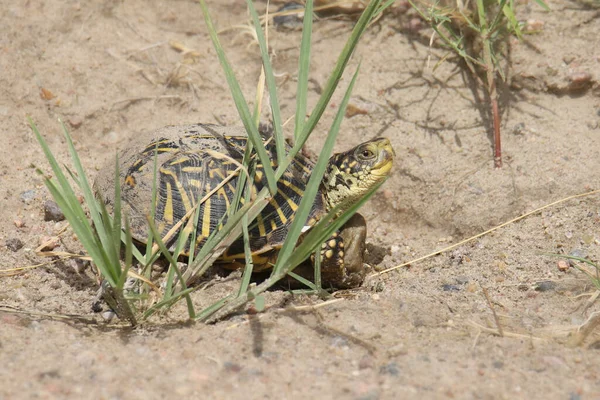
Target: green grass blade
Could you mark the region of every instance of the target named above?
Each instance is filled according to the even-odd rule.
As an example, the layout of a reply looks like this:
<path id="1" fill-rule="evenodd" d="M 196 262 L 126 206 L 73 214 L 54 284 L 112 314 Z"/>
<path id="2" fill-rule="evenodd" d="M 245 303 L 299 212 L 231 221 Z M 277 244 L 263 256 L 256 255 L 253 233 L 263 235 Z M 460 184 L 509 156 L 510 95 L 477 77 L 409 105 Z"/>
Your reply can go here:
<path id="1" fill-rule="evenodd" d="M 115 240 L 111 237 L 112 233 L 111 224 L 106 222 L 102 217 L 103 210 L 100 208 L 89 183 L 83 167 L 76 151 L 71 137 L 64 123 L 61 120 L 61 124 L 71 157 L 78 177 L 78 181 L 82 191 L 86 204 L 90 210 L 90 216 L 94 223 L 94 227 L 109 261 L 110 268 L 114 269 L 113 274 L 119 277 L 122 273 L 120 266 L 120 256 L 114 246 Z M 120 233 L 117 240 L 120 240 Z"/>
<path id="2" fill-rule="evenodd" d="M 380 6 L 374 14 L 373 17 L 374 18 L 378 16 L 395 2 L 397 0 L 387 0 L 385 3 Z"/>
<path id="3" fill-rule="evenodd" d="M 282 269 L 286 267 L 287 261 L 294 249 L 314 203 L 315 198 L 321 184 L 322 178 L 329 163 L 329 158 L 333 150 L 339 129 L 344 116 L 347 105 L 359 72 L 359 68 L 357 68 L 347 89 L 322 149 L 317 162 L 314 167 L 308 182 L 303 196 L 293 221 L 288 232 L 287 237 L 279 253 L 277 262 L 274 268 L 273 274 L 279 273 Z M 315 246 L 321 245 L 316 243 Z"/>
<path id="4" fill-rule="evenodd" d="M 29 118 L 30 125 L 50 165 L 58 184 L 49 179 L 45 179 L 45 183 L 53 197 L 63 212 L 73 230 L 85 249 L 110 285 L 114 287 L 117 283 L 121 274 L 120 264 L 113 264 L 98 239 L 89 223 L 86 215 L 80 203 L 71 186 L 46 142 L 39 132 L 33 121 Z M 94 202 L 87 206 L 95 208 L 94 211 L 90 210 L 90 214 L 96 214 L 97 223 L 101 225 L 102 221 L 97 215 L 98 209 L 94 198 Z"/>
<path id="5" fill-rule="evenodd" d="M 114 269 L 110 267 L 110 262 L 94 234 L 86 219 L 82 219 L 81 215 L 83 211 L 71 208 L 68 200 L 68 196 L 51 180 L 45 180 L 45 183 L 52 196 L 64 214 L 67 220 L 84 248 L 90 256 L 100 271 L 102 275 L 112 286 L 116 286 L 119 278 Z"/>
<path id="6" fill-rule="evenodd" d="M 181 278 L 179 279 L 183 284 L 182 276 L 177 265 L 177 261 L 182 253 L 182 252 L 192 233 L 196 233 L 197 227 L 197 220 L 192 222 L 193 226 L 189 226 L 190 221 L 184 224 L 183 226 L 179 231 L 178 238 L 173 252 L 168 251 L 170 259 L 174 260 L 176 262 L 170 264 L 167 274 L 166 281 L 166 285 L 164 293 L 164 298 L 165 300 L 171 297 L 174 284 L 175 277 Z M 189 251 L 191 252 L 195 251 L 194 243 L 190 240 L 190 247 Z M 198 215 L 198 210 L 201 208 L 197 206 L 194 212 L 194 216 Z M 165 243 L 160 238 L 158 243 Z M 164 252 L 161 247 L 161 251 L 164 255 Z M 188 265 L 191 263 L 188 258 Z"/>
<path id="7" fill-rule="evenodd" d="M 342 213 L 342 215 L 334 219 L 335 210 L 320 221 L 312 228 L 308 232 L 301 244 L 296 247 L 287 262 L 287 266 L 282 272 L 299 264 L 309 257 L 321 243 L 330 238 L 333 233 L 340 229 L 342 225 L 346 223 L 349 218 L 374 194 L 381 185 L 380 183 L 366 194 L 362 199 L 347 210 Z"/>
<path id="8" fill-rule="evenodd" d="M 313 253 L 314 257 L 314 280 L 316 288 L 320 291 L 322 290 L 321 268 L 321 261 L 320 250 L 318 249 Z"/>
<path id="9" fill-rule="evenodd" d="M 202 311 L 202 316 L 199 315 L 197 319 L 210 323 L 214 322 L 242 306 L 247 302 L 268 289 L 292 271 L 294 267 L 298 265 L 302 262 L 315 250 L 315 246 L 319 245 L 327 239 L 344 224 L 345 224 L 352 215 L 376 192 L 383 182 L 370 190 L 362 199 L 347 210 L 339 217 L 335 219 L 335 215 L 338 210 L 334 210 L 317 223 L 315 227 L 311 228 L 303 242 L 295 249 L 288 261 L 286 268 L 281 270 L 279 274 L 273 274 L 264 282 L 240 296 L 227 302 L 223 302 L 222 307 L 216 308 L 210 313 Z"/>
<path id="10" fill-rule="evenodd" d="M 158 144 L 157 142 L 154 149 L 153 160 L 153 169 L 152 192 L 152 206 L 150 212 L 150 219 L 155 222 L 155 215 L 157 202 L 158 164 Z M 148 236 L 146 242 L 146 260 L 144 264 L 144 272 L 150 275 L 150 267 L 154 261 L 154 257 L 152 255 L 152 250 L 154 242 L 154 236 L 152 231 L 148 231 Z"/>
<path id="11" fill-rule="evenodd" d="M 341 78 L 346 66 L 356 47 L 360 38 L 367 27 L 380 4 L 382 0 L 372 0 L 364 10 L 356 24 L 337 61 L 335 66 L 315 107 L 305 124 L 301 134 L 294 146 L 293 151 L 297 151 L 301 149 L 310 134 L 320 119 L 330 100 Z"/>
<path id="12" fill-rule="evenodd" d="M 250 281 L 253 270 L 253 260 L 252 258 L 248 227 L 250 222 L 247 214 L 242 217 L 242 231 L 243 235 L 245 260 L 246 263 L 242 277 L 242 281 L 239 288 L 238 292 L 238 296 L 247 291 Z M 246 190 L 245 203 L 248 204 L 250 203 L 250 190 Z"/>
<path id="13" fill-rule="evenodd" d="M 219 257 L 226 248 L 237 239 L 242 232 L 240 221 L 245 213 L 252 209 L 259 206 L 264 207 L 260 199 L 251 204 L 246 204 L 240 208 L 240 210 L 229 217 L 226 224 L 219 230 L 214 232 L 209 237 L 197 255 L 193 265 L 189 265 L 184 275 L 185 282 L 189 283 L 201 275 L 213 263 L 215 259 Z M 269 191 L 264 190 L 264 198 Z"/>
<path id="14" fill-rule="evenodd" d="M 269 98 L 273 121 L 274 134 L 276 146 L 278 163 L 281 163 L 285 157 L 285 146 L 279 102 L 277 94 L 277 88 L 266 41 L 265 36 L 260 23 L 259 17 L 254 7 L 252 0 L 246 0 L 254 26 L 260 49 L 267 87 L 269 94 Z"/>
<path id="15" fill-rule="evenodd" d="M 204 16 L 208 31 L 225 75 L 237 109 L 243 124 L 256 151 L 260 160 L 264 167 L 265 176 L 267 180 L 269 191 L 274 195 L 277 189 L 275 176 L 271 165 L 269 156 L 267 153 L 261 137 L 256 126 L 254 125 L 252 117 L 239 84 L 221 45 L 211 18 L 204 0 L 199 0 Z"/>
<path id="16" fill-rule="evenodd" d="M 298 71 L 298 80 L 296 102 L 294 139 L 297 141 L 303 129 L 306 117 L 308 82 L 308 78 L 310 67 L 311 43 L 313 15 L 313 0 L 308 0 L 305 7 L 304 16 Z"/>
<path id="17" fill-rule="evenodd" d="M 132 246 L 132 249 L 131 249 L 133 257 L 142 265 L 146 265 L 146 256 L 139 251 L 136 247 L 137 246 Z M 127 237 L 126 233 L 123 230 L 121 233 L 121 238 L 122 242 L 126 243 Z"/>
<path id="18" fill-rule="evenodd" d="M 42 137 L 33 121 L 28 117 L 29 123 L 36 137 L 42 148 L 46 158 L 47 159 L 60 186 L 63 190 L 67 204 L 71 210 L 77 210 L 79 202 L 72 188 L 57 161 L 48 146 L 44 138 Z M 84 219 L 87 224 L 87 219 L 83 214 L 83 219 Z M 77 217 L 81 217 L 82 215 L 77 215 Z"/>
<path id="19" fill-rule="evenodd" d="M 113 241 L 113 247 L 115 250 L 118 258 L 120 257 L 121 241 L 121 189 L 120 185 L 119 164 L 118 154 L 115 159 L 115 188 L 113 214 L 112 227 L 112 231 L 110 235 Z"/>
<path id="20" fill-rule="evenodd" d="M 183 290 L 175 295 L 165 300 L 163 300 L 155 304 L 147 310 L 142 314 L 142 320 L 146 320 L 149 318 L 160 309 L 164 307 L 169 308 L 170 307 L 182 298 L 189 297 L 189 294 L 197 288 L 188 288 Z M 194 319 L 199 319 L 196 315 Z"/>
<path id="21" fill-rule="evenodd" d="M 197 322 L 198 320 L 202 321 L 209 317 L 211 315 L 218 310 L 223 307 L 224 304 L 234 298 L 235 297 L 231 294 L 227 296 L 212 304 L 211 306 L 207 307 L 199 313 L 195 319 Z"/>
<path id="22" fill-rule="evenodd" d="M 539 5 L 546 11 L 551 11 L 550 7 L 542 0 L 535 0 L 535 2 Z"/>
<path id="23" fill-rule="evenodd" d="M 292 271 L 291 271 L 287 273 L 289 274 L 288 275 L 304 285 L 315 292 L 320 292 L 316 284 L 297 274 Z"/>
<path id="24" fill-rule="evenodd" d="M 128 218 L 125 218 L 125 234 L 126 238 L 125 243 L 125 268 L 121 277 L 121 279 L 118 284 L 118 288 L 123 288 L 128 272 L 132 265 L 132 249 L 134 248 L 132 240 L 131 229 Z"/>
<path id="25" fill-rule="evenodd" d="M 163 256 L 167 259 L 170 264 L 171 268 L 175 271 L 179 280 L 179 284 L 183 286 L 183 290 L 187 289 L 185 284 L 185 280 L 182 274 L 177 265 L 177 260 L 175 259 L 162 240 L 159 234 L 153 221 L 149 217 L 147 220 L 149 228 L 154 236 Z M 191 298 L 188 294 L 185 297 L 188 309 L 188 314 L 191 319 L 195 318 L 195 312 Z M 168 300 L 170 296 L 170 292 L 165 294 L 167 296 L 166 300 Z"/>

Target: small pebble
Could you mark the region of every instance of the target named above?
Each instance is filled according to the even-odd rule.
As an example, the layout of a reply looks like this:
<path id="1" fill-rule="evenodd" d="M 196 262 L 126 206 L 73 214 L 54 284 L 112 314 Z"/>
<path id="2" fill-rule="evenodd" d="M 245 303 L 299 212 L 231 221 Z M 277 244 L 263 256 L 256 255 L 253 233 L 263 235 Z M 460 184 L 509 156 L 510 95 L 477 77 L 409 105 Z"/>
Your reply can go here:
<path id="1" fill-rule="evenodd" d="M 412 18 L 406 25 L 406 30 L 410 33 L 415 34 L 422 30 L 425 26 L 420 18 Z"/>
<path id="2" fill-rule="evenodd" d="M 579 258 L 583 259 L 587 258 L 587 254 L 588 255 L 586 251 L 581 249 L 573 249 L 569 254 L 570 256 Z M 568 262 L 570 266 L 574 267 L 577 265 L 578 261 L 573 259 L 570 259 L 566 261 Z"/>
<path id="3" fill-rule="evenodd" d="M 44 100 L 50 100 L 56 97 L 57 96 L 48 89 L 42 87 L 41 89 L 40 87 L 40 97 Z"/>
<path id="4" fill-rule="evenodd" d="M 116 313 L 114 311 L 110 310 L 102 313 L 102 318 L 108 322 L 109 322 L 115 318 L 116 317 Z"/>
<path id="5" fill-rule="evenodd" d="M 569 254 L 570 256 L 580 258 L 585 258 L 587 257 L 587 253 L 585 250 L 576 248 L 577 249 L 573 249 Z"/>
<path id="6" fill-rule="evenodd" d="M 394 376 L 398 376 L 400 373 L 400 369 L 396 363 L 392 362 L 385 365 L 381 366 L 379 370 L 380 374 L 386 374 Z"/>
<path id="7" fill-rule="evenodd" d="M 523 30 L 524 32 L 531 33 L 541 32 L 543 29 L 544 25 L 544 21 L 536 20 L 532 19 L 528 19 L 525 23 Z"/>
<path id="8" fill-rule="evenodd" d="M 557 285 L 555 282 L 551 281 L 540 281 L 535 284 L 535 290 L 541 292 L 550 291 L 555 289 Z"/>
<path id="9" fill-rule="evenodd" d="M 54 236 L 41 236 L 39 242 L 40 246 L 39 250 L 42 251 L 50 251 L 54 249 L 60 245 L 60 240 L 58 237 Z"/>
<path id="10" fill-rule="evenodd" d="M 103 305 L 102 301 L 96 301 L 92 303 L 91 309 L 94 313 L 98 313 L 102 311 L 103 309 Z"/>
<path id="11" fill-rule="evenodd" d="M 25 222 L 20 218 L 18 217 L 13 221 L 14 225 L 18 228 L 21 228 L 25 226 Z"/>
<path id="12" fill-rule="evenodd" d="M 378 293 L 383 292 L 385 288 L 385 283 L 381 281 L 378 281 L 371 286 L 371 291 Z"/>
<path id="13" fill-rule="evenodd" d="M 583 71 L 573 71 L 568 75 L 569 82 L 568 89 L 571 91 L 578 91 L 587 89 L 593 83 L 591 74 L 587 72 Z"/>
<path id="14" fill-rule="evenodd" d="M 359 362 L 358 365 L 359 369 L 363 370 L 364 369 L 368 369 L 373 368 L 375 364 L 375 360 L 373 356 L 369 355 L 365 355 Z"/>
<path id="15" fill-rule="evenodd" d="M 469 282 L 466 286 L 466 291 L 470 293 L 474 293 L 477 291 L 478 287 L 476 283 L 474 282 Z"/>
<path id="16" fill-rule="evenodd" d="M 12 251 L 15 252 L 22 248 L 24 245 L 22 241 L 20 239 L 16 238 L 10 238 L 5 241 L 5 246 Z"/>
<path id="17" fill-rule="evenodd" d="M 594 350 L 600 350 L 600 340 L 597 340 L 589 345 L 588 348 Z"/>
<path id="18" fill-rule="evenodd" d="M 445 291 L 453 292 L 457 292 L 461 290 L 457 285 L 448 284 L 444 284 L 443 286 L 442 284 L 442 290 Z"/>
<path id="19" fill-rule="evenodd" d="M 351 118 L 357 115 L 368 115 L 369 111 L 365 108 L 353 103 L 349 103 L 347 106 L 346 110 L 345 115 L 347 118 Z"/>
<path id="20" fill-rule="evenodd" d="M 557 262 L 557 266 L 559 270 L 563 272 L 567 271 L 570 267 L 570 265 L 568 261 L 564 260 L 560 260 Z"/>
<path id="21" fill-rule="evenodd" d="M 79 274 L 85 271 L 85 270 L 90 264 L 89 260 L 84 260 L 76 258 L 72 259 L 70 259 L 69 262 L 70 266 Z"/>
<path id="22" fill-rule="evenodd" d="M 344 348 L 349 347 L 349 345 L 348 341 L 344 338 L 340 336 L 336 336 L 331 339 L 331 344 L 330 342 L 331 347 L 340 348 Z"/>
<path id="23" fill-rule="evenodd" d="M 384 198 L 387 200 L 391 200 L 394 196 L 394 192 L 392 190 L 388 189 L 384 189 L 382 193 L 383 193 Z"/>
<path id="24" fill-rule="evenodd" d="M 79 117 L 72 117 L 68 119 L 68 122 L 72 128 L 76 129 L 80 127 L 83 123 L 83 119 Z"/>
<path id="25" fill-rule="evenodd" d="M 242 370 L 242 366 L 239 364 L 232 362 L 227 361 L 223 363 L 223 367 L 225 371 L 229 372 L 238 373 Z"/>
<path id="26" fill-rule="evenodd" d="M 279 15 L 274 17 L 273 21 L 275 26 L 279 28 L 290 29 L 297 29 L 301 28 L 302 24 L 302 18 L 304 14 L 303 12 L 298 12 L 300 13 L 296 13 L 285 15 Z M 299 3 L 290 2 L 285 4 L 276 11 L 279 12 L 284 12 L 298 9 L 302 9 L 305 7 Z"/>
<path id="27" fill-rule="evenodd" d="M 28 204 L 33 200 L 35 199 L 36 195 L 36 191 L 34 190 L 29 190 L 22 192 L 20 195 L 20 200 L 25 203 Z"/>
<path id="28" fill-rule="evenodd" d="M 513 128 L 513 129 L 512 133 L 516 135 L 521 135 L 525 134 L 525 123 L 521 122 L 522 123 L 517 123 Z"/>
<path id="29" fill-rule="evenodd" d="M 44 221 L 64 221 L 65 217 L 62 211 L 56 202 L 50 200 L 44 201 Z"/>

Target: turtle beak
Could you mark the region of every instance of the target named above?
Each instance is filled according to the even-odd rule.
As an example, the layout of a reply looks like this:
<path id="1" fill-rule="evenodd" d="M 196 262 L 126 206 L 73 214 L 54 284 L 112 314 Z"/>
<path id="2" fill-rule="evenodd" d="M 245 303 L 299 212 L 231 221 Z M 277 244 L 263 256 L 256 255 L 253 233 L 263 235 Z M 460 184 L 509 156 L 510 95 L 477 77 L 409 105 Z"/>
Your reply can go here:
<path id="1" fill-rule="evenodd" d="M 382 177 L 387 176 L 393 165 L 393 160 L 395 156 L 395 152 L 391 145 L 390 141 L 386 138 L 379 138 L 374 140 L 377 146 L 378 152 L 378 157 L 377 161 L 371 170 L 371 174 Z"/>

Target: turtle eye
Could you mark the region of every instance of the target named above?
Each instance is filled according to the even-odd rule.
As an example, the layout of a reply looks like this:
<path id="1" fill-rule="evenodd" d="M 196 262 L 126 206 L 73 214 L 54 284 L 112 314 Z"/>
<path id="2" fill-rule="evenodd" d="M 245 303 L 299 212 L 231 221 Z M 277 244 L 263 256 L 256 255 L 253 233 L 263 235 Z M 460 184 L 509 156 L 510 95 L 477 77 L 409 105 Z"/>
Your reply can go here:
<path id="1" fill-rule="evenodd" d="M 368 160 L 373 158 L 375 155 L 375 154 L 372 150 L 367 147 L 364 147 L 357 152 L 358 157 L 364 160 Z"/>

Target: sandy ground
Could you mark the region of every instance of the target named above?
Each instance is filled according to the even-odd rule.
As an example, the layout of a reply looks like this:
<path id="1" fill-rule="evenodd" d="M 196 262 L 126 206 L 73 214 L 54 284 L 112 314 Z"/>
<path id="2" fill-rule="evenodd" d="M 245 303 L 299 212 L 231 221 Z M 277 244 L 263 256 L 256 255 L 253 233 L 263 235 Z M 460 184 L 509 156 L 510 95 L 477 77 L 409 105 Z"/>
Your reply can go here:
<path id="1" fill-rule="evenodd" d="M 280 311 L 291 305 L 319 304 L 320 300 L 274 291 L 266 295 L 270 308 L 258 316 L 239 315 L 214 325 L 186 325 L 183 305 L 135 330 L 107 323 L 90 309 L 98 285 L 90 269 L 78 273 L 70 262 L 51 264 L 0 277 L 0 398 L 144 399 L 163 398 L 318 398 L 370 399 L 422 398 L 501 399 L 600 399 L 599 332 L 593 333 L 581 347 L 569 347 L 569 334 L 600 308 L 600 302 L 584 307 L 594 289 L 581 273 L 543 253 L 566 253 L 600 259 L 600 199 L 595 195 L 560 203 L 448 252 L 367 280 L 363 287 L 341 296 L 342 300 L 310 312 Z M 546 14 L 532 1 L 519 1 L 518 19 L 543 26 L 540 32 L 512 42 L 507 85 L 502 90 L 504 169 L 494 170 L 483 110 L 486 104 L 477 98 L 452 57 L 432 72 L 444 50 L 428 48 L 426 31 L 415 35 L 415 20 L 398 9 L 370 28 L 350 65 L 350 71 L 363 61 L 352 102 L 365 112 L 345 120 L 337 149 L 342 150 L 377 135 L 390 137 L 399 159 L 384 189 L 361 211 L 369 221 L 369 247 L 385 254 L 380 266 L 392 267 L 450 245 L 538 207 L 575 194 L 599 189 L 600 111 L 600 21 L 597 10 L 577 1 L 548 1 L 553 11 Z M 36 2 L 21 0 L 0 6 L 0 113 L 3 144 L 0 148 L 0 264 L 3 270 L 50 261 L 34 254 L 42 237 L 56 236 L 66 222 L 44 222 L 43 204 L 50 197 L 34 167 L 49 168 L 25 120 L 31 115 L 61 161 L 69 161 L 58 118 L 65 120 L 87 169 L 93 174 L 134 135 L 166 125 L 206 122 L 236 125 L 237 115 L 206 32 L 199 6 L 191 1 L 153 2 L 140 1 Z M 244 1 L 211 2 L 210 7 L 230 56 L 248 99 L 252 99 L 260 69 L 257 47 L 239 26 L 248 21 Z M 350 21 L 328 19 L 315 22 L 310 99 L 313 105 L 352 26 Z M 271 31 L 270 37 L 284 117 L 292 116 L 300 31 Z M 198 309 L 239 285 L 239 274 L 193 295 Z M 68 230 L 61 235 L 61 250 L 79 251 Z M 308 151 L 318 151 L 324 136 L 318 132 L 308 144 Z M 196 53 L 182 54 L 169 44 L 179 42 Z M 333 107 L 324 116 L 322 131 L 335 114 Z M 85 319 L 59 318 L 51 315 L 76 315 Z M 499 323 L 505 336 L 496 335 Z"/>

